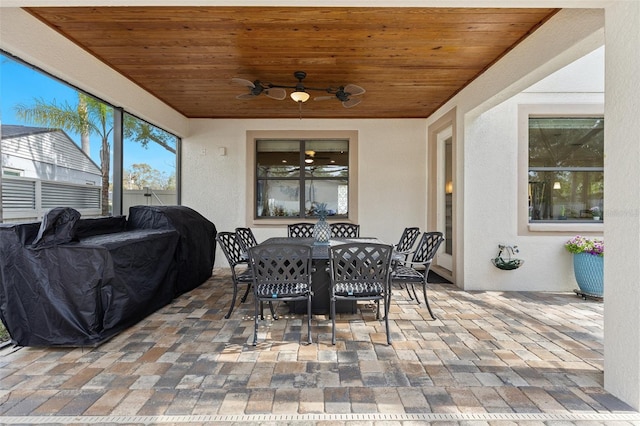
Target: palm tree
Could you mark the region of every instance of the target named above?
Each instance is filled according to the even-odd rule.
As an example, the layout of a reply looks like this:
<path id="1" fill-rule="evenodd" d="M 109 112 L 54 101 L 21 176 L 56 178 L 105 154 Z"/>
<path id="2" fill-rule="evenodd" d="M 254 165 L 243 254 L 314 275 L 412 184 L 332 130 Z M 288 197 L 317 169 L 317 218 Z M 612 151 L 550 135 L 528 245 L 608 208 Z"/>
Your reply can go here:
<path id="1" fill-rule="evenodd" d="M 109 106 L 86 94 L 78 93 L 78 104 L 74 106 L 66 102 L 60 106 L 54 101 L 48 102 L 41 98 L 34 99 L 34 104 L 27 106 L 19 104 L 14 107 L 17 116 L 23 120 L 38 125 L 73 132 L 81 135 L 83 151 L 89 156 L 90 136 L 95 135 L 101 138 L 100 160 L 102 186 L 101 191 L 102 215 L 109 215 L 110 137 L 113 131 L 113 109 Z M 175 154 L 175 138 L 160 129 L 125 113 L 124 120 L 124 137 L 129 138 L 146 147 L 150 141 L 157 143 L 169 151 Z"/>

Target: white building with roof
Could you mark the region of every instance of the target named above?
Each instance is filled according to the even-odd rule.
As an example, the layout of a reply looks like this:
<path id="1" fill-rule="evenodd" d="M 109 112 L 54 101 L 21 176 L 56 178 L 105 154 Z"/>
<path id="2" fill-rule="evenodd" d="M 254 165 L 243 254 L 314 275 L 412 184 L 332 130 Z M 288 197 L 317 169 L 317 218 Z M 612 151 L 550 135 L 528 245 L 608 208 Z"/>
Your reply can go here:
<path id="1" fill-rule="evenodd" d="M 3 183 L 2 187 L 3 215 L 4 220 L 34 220 L 40 218 L 48 209 L 62 205 L 73 207 L 85 215 L 96 215 L 100 213 L 101 168 L 88 157 L 63 130 L 17 125 L 2 125 L 0 129 L 1 139 L 2 167 Z"/>

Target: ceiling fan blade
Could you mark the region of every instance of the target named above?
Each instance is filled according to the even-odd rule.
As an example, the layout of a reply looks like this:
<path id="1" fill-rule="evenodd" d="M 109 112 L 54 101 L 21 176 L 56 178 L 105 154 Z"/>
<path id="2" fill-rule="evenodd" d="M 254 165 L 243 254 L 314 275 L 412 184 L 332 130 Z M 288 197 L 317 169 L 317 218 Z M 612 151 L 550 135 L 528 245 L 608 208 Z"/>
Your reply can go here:
<path id="1" fill-rule="evenodd" d="M 283 88 L 268 88 L 264 90 L 264 92 L 267 97 L 278 100 L 283 100 L 286 98 L 287 94 L 286 90 Z"/>
<path id="2" fill-rule="evenodd" d="M 257 97 L 251 93 L 246 93 L 244 94 L 243 94 L 236 96 L 236 99 L 238 99 L 242 100 L 253 99 Z"/>
<path id="3" fill-rule="evenodd" d="M 322 96 L 314 97 L 314 101 L 319 101 L 328 100 L 336 98 L 336 96 L 334 95 L 329 95 L 327 96 Z"/>
<path id="4" fill-rule="evenodd" d="M 362 100 L 361 98 L 351 98 L 346 101 L 342 102 L 342 105 L 346 108 L 350 108 L 355 106 L 359 104 Z"/>
<path id="5" fill-rule="evenodd" d="M 239 78 L 233 78 L 231 79 L 232 83 L 234 83 L 243 86 L 253 88 L 255 87 L 254 83 L 248 80 Z"/>
<path id="6" fill-rule="evenodd" d="M 363 94 L 366 92 L 365 89 L 357 85 L 353 84 L 349 84 L 343 88 L 344 92 L 348 93 L 353 96 L 355 96 Z"/>

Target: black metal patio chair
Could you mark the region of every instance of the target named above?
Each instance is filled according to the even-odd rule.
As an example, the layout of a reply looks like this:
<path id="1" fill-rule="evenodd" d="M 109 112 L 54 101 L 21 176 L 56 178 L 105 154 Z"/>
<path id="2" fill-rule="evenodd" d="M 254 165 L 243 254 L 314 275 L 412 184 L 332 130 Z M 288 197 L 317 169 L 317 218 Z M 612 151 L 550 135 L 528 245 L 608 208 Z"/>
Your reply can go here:
<path id="1" fill-rule="evenodd" d="M 394 247 L 394 254 L 391 261 L 395 262 L 399 260 L 407 260 L 409 255 L 412 251 L 412 249 L 420 235 L 420 229 L 417 227 L 406 227 L 403 231 L 400 238 L 398 242 Z M 410 291 L 408 286 L 406 287 L 409 298 L 413 301 L 413 296 Z M 403 286 L 401 283 L 400 285 L 401 289 Z"/>
<path id="2" fill-rule="evenodd" d="M 360 225 L 351 223 L 341 222 L 336 223 L 330 223 L 331 235 L 332 238 L 358 238 L 360 235 Z"/>
<path id="3" fill-rule="evenodd" d="M 427 279 L 431 264 L 444 238 L 442 232 L 425 232 L 419 242 L 410 261 L 399 261 L 395 262 L 391 277 L 391 282 L 403 284 L 409 288 L 410 287 L 417 302 L 419 305 L 420 301 L 415 290 L 415 284 L 421 285 L 426 306 L 432 319 L 436 319 L 429 304 L 427 296 Z"/>
<path id="4" fill-rule="evenodd" d="M 249 249 L 249 262 L 253 272 L 253 283 L 255 299 L 254 339 L 253 346 L 257 345 L 258 325 L 258 315 L 262 310 L 261 302 L 295 301 L 306 300 L 307 304 L 307 315 L 308 343 L 312 344 L 311 323 L 312 291 L 311 286 L 312 264 L 312 248 L 307 245 L 273 243 L 255 246 Z"/>
<path id="5" fill-rule="evenodd" d="M 229 318 L 234 309 L 239 287 L 241 285 L 246 285 L 246 290 L 241 299 L 241 303 L 245 302 L 247 298 L 253 282 L 253 273 L 248 264 L 248 259 L 245 255 L 238 238 L 236 234 L 232 232 L 218 232 L 216 239 L 228 262 L 231 270 L 233 287 L 233 294 L 228 313 L 224 316 L 225 320 Z M 272 304 L 271 303 L 270 308 L 273 318 L 278 319 Z"/>
<path id="6" fill-rule="evenodd" d="M 235 229 L 236 236 L 237 234 L 238 241 L 245 255 L 249 248 L 256 246 L 258 243 L 253 232 L 251 228 L 245 227 L 239 227 Z"/>
<path id="7" fill-rule="evenodd" d="M 390 277 L 392 246 L 378 243 L 349 243 L 331 247 L 329 251 L 331 284 L 330 289 L 330 310 L 332 321 L 332 344 L 336 344 L 336 300 L 346 300 L 359 301 L 363 300 L 376 301 L 376 319 L 380 319 L 380 301 L 384 303 L 385 313 L 384 317 L 387 339 L 387 344 L 391 344 L 388 313 L 390 300 Z"/>
<path id="8" fill-rule="evenodd" d="M 307 223 L 301 222 L 299 223 L 289 224 L 287 228 L 288 228 L 288 237 L 297 238 L 313 238 L 313 232 L 315 224 L 313 223 Z"/>
<path id="9" fill-rule="evenodd" d="M 403 231 L 400 238 L 398 243 L 394 246 L 396 254 L 400 256 L 404 255 L 404 259 L 406 260 L 417 240 L 420 235 L 420 229 L 417 227 L 406 227 Z"/>

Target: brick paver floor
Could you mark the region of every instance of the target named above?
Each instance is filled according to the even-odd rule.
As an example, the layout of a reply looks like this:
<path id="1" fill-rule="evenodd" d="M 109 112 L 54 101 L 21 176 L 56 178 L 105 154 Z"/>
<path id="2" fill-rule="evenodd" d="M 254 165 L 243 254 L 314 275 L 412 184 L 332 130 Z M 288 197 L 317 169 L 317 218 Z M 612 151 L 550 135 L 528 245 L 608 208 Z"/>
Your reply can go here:
<path id="1" fill-rule="evenodd" d="M 331 345 L 331 322 L 328 316 L 314 316 L 312 324 L 313 345 L 306 344 L 306 321 L 302 315 L 289 314 L 285 305 L 278 306 L 280 317 L 276 322 L 269 316 L 260 324 L 259 343 L 253 348 L 253 300 L 238 306 L 228 321 L 223 318 L 231 298 L 229 270 L 217 268 L 209 281 L 97 348 L 18 348 L 10 346 L 0 349 L 0 423 L 5 424 L 84 424 L 239 423 L 266 424 L 423 424 L 431 421 L 440 424 L 640 424 L 640 415 L 603 389 L 603 303 L 582 299 L 571 293 L 464 292 L 449 284 L 430 285 L 430 302 L 438 319 L 432 322 L 425 307 L 407 299 L 405 291 L 395 289 L 390 315 L 393 345 L 385 345 L 384 323 L 375 319 L 373 307 L 364 304 L 356 315 L 337 315 L 337 345 Z"/>

